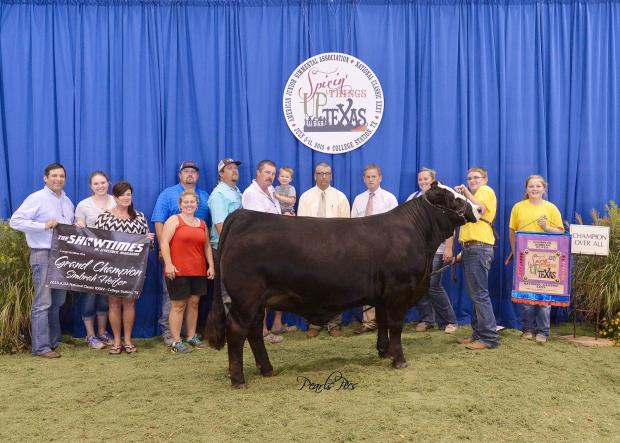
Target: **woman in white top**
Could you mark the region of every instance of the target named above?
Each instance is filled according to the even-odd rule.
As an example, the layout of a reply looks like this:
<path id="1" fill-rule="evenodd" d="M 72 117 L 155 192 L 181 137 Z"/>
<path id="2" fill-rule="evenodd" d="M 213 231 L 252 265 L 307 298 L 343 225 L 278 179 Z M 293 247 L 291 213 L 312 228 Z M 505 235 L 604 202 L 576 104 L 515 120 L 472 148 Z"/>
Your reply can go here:
<path id="1" fill-rule="evenodd" d="M 428 293 L 419 301 L 417 306 L 420 316 L 420 321 L 416 327 L 416 332 L 423 332 L 433 327 L 436 322 L 438 327 L 448 334 L 454 333 L 457 329 L 457 319 L 450 300 L 442 284 L 442 276 L 443 272 L 438 272 L 431 276 Z M 453 258 L 453 235 L 441 244 L 435 253 L 432 265 L 432 272 L 437 271 L 445 265 L 452 262 Z M 408 197 L 407 202 L 413 198 L 419 198 L 430 188 L 432 183 L 436 180 L 436 173 L 433 169 L 427 168 L 421 168 L 417 177 L 418 184 L 420 191 L 415 192 Z"/>
<path id="2" fill-rule="evenodd" d="M 101 294 L 87 293 L 81 294 L 82 306 L 82 318 L 87 332 L 86 341 L 88 346 L 92 349 L 100 349 L 108 345 L 113 345 L 113 340 L 106 330 L 108 318 L 108 306 L 107 297 Z M 90 174 L 89 182 L 93 195 L 81 201 L 77 206 L 75 212 L 75 224 L 79 227 L 83 228 L 88 227 L 93 228 L 100 213 L 112 209 L 115 205 L 114 198 L 108 194 L 109 184 L 109 180 L 106 174 L 101 171 L 96 171 Z M 94 323 L 95 315 L 97 318 L 97 334 L 95 334 Z"/>

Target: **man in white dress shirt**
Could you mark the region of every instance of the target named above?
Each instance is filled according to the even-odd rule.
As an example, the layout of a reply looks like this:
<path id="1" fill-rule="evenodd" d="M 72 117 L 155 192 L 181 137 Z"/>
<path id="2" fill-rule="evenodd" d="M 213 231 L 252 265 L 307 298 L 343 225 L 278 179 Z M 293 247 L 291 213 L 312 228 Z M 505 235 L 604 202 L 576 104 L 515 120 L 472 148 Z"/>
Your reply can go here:
<path id="1" fill-rule="evenodd" d="M 281 210 L 279 202 L 274 196 L 275 190 L 272 185 L 275 178 L 276 171 L 276 167 L 274 162 L 270 160 L 263 160 L 257 165 L 256 178 L 252 182 L 249 187 L 244 190 L 242 197 L 242 207 L 246 209 L 275 214 L 281 214 Z"/>
<path id="2" fill-rule="evenodd" d="M 256 177 L 242 195 L 242 208 L 252 210 L 281 215 L 281 209 L 279 201 L 274 197 L 275 189 L 272 185 L 276 174 L 276 166 L 274 162 L 270 160 L 262 160 L 257 166 Z M 268 330 L 266 323 L 267 312 L 265 312 L 265 317 L 263 323 L 263 334 L 264 340 L 270 343 L 279 343 L 283 341 L 283 337 Z M 274 325 L 279 325 L 281 330 L 281 322 L 282 312 L 276 310 L 274 320 Z"/>
<path id="3" fill-rule="evenodd" d="M 330 165 L 326 163 L 318 163 L 315 168 L 315 176 L 316 186 L 303 193 L 300 198 L 298 208 L 298 216 L 304 216 L 328 218 L 339 217 L 346 218 L 350 217 L 349 203 L 345 195 L 340 191 L 330 186 L 332 178 L 332 170 Z M 338 315 L 327 324 L 328 333 L 333 337 L 338 337 L 342 335 L 341 328 L 341 315 Z M 321 326 L 310 324 L 307 336 L 310 338 L 316 337 L 322 328 Z"/>
<path id="4" fill-rule="evenodd" d="M 391 193 L 381 188 L 382 175 L 380 167 L 375 164 L 369 164 L 364 169 L 363 180 L 368 190 L 356 196 L 352 205 L 351 214 L 351 218 L 380 214 L 391 210 L 398 206 L 398 202 L 395 196 Z M 359 334 L 372 331 L 377 328 L 375 320 L 375 311 L 374 307 L 364 306 L 363 320 L 361 325 L 353 332 Z"/>
<path id="5" fill-rule="evenodd" d="M 74 219 L 74 206 L 63 190 L 66 178 L 65 168 L 60 163 L 52 163 L 46 167 L 44 178 L 45 186 L 40 190 L 30 194 L 12 216 L 9 224 L 12 228 L 25 233 L 27 242 L 30 248 L 30 261 L 34 290 L 34 297 L 31 312 L 31 320 L 32 354 L 38 356 L 46 358 L 57 358 L 61 356 L 55 349 L 60 345 L 61 331 L 59 313 L 60 307 L 64 304 L 66 296 L 66 290 L 52 289 L 45 287 L 49 253 L 51 246 L 53 228 L 59 224 L 72 224 Z"/>

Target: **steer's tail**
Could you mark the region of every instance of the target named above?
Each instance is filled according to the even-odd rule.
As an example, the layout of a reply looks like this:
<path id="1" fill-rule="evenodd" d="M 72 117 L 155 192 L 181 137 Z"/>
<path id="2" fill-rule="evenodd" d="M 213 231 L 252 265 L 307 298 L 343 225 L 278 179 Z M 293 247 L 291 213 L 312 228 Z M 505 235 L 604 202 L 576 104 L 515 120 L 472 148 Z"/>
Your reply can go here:
<path id="1" fill-rule="evenodd" d="M 223 225 L 219 241 L 218 248 L 217 258 L 214 262 L 215 266 L 215 282 L 213 302 L 207 318 L 206 330 L 207 340 L 210 346 L 219 351 L 226 343 L 226 314 L 224 304 L 222 297 L 222 287 L 223 283 L 221 269 L 221 261 L 222 255 L 225 251 L 226 238 L 231 225 L 235 218 L 235 211 L 227 217 Z"/>
<path id="2" fill-rule="evenodd" d="M 214 293 L 212 304 L 208 316 L 206 326 L 206 334 L 209 346 L 219 351 L 224 345 L 226 341 L 225 332 L 225 313 L 224 304 L 222 298 L 220 268 L 220 261 L 218 256 L 218 260 L 214 260 L 215 264 L 215 270 Z"/>

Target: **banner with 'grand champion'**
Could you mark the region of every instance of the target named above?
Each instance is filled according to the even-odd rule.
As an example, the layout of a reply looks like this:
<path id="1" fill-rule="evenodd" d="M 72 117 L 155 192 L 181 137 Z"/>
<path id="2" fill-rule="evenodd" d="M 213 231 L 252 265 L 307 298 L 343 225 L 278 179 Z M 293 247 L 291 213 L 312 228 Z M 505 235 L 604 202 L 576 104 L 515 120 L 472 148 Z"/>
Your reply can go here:
<path id="1" fill-rule="evenodd" d="M 150 242 L 145 235 L 123 233 L 89 228 L 80 228 L 70 225 L 59 224 L 54 230 L 47 273 L 47 285 L 52 288 L 117 296 L 139 296 L 144 283 Z"/>

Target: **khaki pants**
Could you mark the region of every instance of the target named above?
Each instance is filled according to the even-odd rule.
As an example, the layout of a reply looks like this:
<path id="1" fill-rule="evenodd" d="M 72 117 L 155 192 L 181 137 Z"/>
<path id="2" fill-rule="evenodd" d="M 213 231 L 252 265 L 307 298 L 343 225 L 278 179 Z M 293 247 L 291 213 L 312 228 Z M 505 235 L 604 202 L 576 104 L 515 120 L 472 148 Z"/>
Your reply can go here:
<path id="1" fill-rule="evenodd" d="M 375 309 L 374 307 L 366 306 L 366 305 L 362 308 L 364 309 L 363 316 L 363 320 L 362 324 L 370 328 L 376 328 L 375 313 Z"/>

